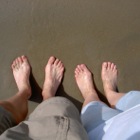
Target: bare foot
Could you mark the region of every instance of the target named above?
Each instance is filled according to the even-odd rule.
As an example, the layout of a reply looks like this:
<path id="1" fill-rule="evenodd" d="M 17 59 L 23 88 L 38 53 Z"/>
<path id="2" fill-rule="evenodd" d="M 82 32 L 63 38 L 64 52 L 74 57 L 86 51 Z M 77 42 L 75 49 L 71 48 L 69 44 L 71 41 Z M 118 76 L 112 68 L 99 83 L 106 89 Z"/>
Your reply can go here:
<path id="1" fill-rule="evenodd" d="M 89 95 L 93 95 L 94 94 L 96 96 L 98 96 L 94 86 L 92 74 L 86 66 L 87 65 L 82 64 L 80 65 L 78 65 L 75 70 L 75 76 L 76 82 L 81 92 L 84 99 L 86 99 Z"/>
<path id="2" fill-rule="evenodd" d="M 117 90 L 117 74 L 118 72 L 115 64 L 110 62 L 104 62 L 102 65 L 102 70 L 101 75 L 103 83 L 104 90 L 106 95 L 109 96 L 109 93 L 113 91 L 114 92 L 118 91 Z"/>
<path id="3" fill-rule="evenodd" d="M 29 80 L 30 72 L 30 65 L 27 59 L 27 57 L 23 56 L 20 57 L 16 58 L 13 62 L 12 66 L 11 66 L 12 68 L 14 77 L 19 91 L 19 93 L 24 93 L 25 91 L 28 95 L 27 94 L 28 98 L 31 96 L 31 89 Z"/>
<path id="4" fill-rule="evenodd" d="M 63 76 L 64 68 L 63 64 L 62 63 L 59 59 L 55 59 L 55 57 L 51 56 L 53 57 L 50 57 L 46 66 L 45 71 L 45 80 L 42 93 L 43 97 L 44 101 L 45 100 L 51 97 L 54 97 L 59 86 L 61 82 Z"/>
<path id="5" fill-rule="evenodd" d="M 117 80 L 118 72 L 115 64 L 110 62 L 104 62 L 102 65 L 102 70 L 101 75 L 103 83 L 104 90 L 107 98 L 112 108 L 114 108 L 119 100 L 125 95 L 124 93 L 120 93 L 116 90 L 118 89 L 117 86 Z"/>

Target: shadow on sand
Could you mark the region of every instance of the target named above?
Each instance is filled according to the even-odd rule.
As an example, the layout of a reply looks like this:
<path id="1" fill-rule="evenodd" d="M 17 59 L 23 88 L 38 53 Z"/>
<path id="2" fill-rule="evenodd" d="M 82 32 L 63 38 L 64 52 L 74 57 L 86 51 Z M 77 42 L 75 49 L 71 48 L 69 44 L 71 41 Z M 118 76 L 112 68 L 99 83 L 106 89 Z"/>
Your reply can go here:
<path id="1" fill-rule="evenodd" d="M 32 95 L 29 100 L 34 102 L 41 103 L 43 100 L 42 93 L 41 95 L 42 91 L 42 90 L 35 79 L 32 72 L 31 71 L 30 80 L 32 91 Z M 56 95 L 57 96 L 59 96 L 64 97 L 68 99 L 77 107 L 79 111 L 81 111 L 82 105 L 83 103 L 75 99 L 67 94 L 64 90 L 64 88 L 62 84 L 61 84 L 58 89 Z M 95 86 L 96 90 L 99 96 L 102 101 L 109 105 L 109 104 L 105 96 L 98 90 L 96 84 Z"/>

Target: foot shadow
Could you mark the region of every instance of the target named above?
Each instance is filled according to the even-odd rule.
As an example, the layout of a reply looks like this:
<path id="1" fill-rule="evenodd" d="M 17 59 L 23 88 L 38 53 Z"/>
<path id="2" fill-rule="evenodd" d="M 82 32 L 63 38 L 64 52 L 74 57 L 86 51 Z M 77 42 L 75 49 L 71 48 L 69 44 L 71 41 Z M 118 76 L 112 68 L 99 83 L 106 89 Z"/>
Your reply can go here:
<path id="1" fill-rule="evenodd" d="M 99 90 L 96 85 L 97 84 L 94 84 L 95 88 L 95 90 L 96 90 L 99 97 L 101 101 L 108 105 L 109 107 L 110 105 L 107 99 L 103 93 L 99 91 Z M 94 83 L 95 83 L 95 82 L 94 81 Z"/>
<path id="2" fill-rule="evenodd" d="M 93 79 L 94 87 L 95 85 L 95 90 L 96 90 L 99 97 L 101 101 L 105 103 L 109 106 L 110 106 L 110 105 L 106 97 L 104 97 L 106 96 L 102 94 L 104 93 L 101 93 L 97 87 L 97 86 L 94 79 L 93 75 L 92 74 Z"/>
<path id="3" fill-rule="evenodd" d="M 97 88 L 95 84 L 95 88 L 100 99 L 100 100 L 109 106 L 110 106 L 110 105 L 106 97 L 104 97 L 106 96 L 102 94 L 104 93 L 101 93 Z"/>
<path id="4" fill-rule="evenodd" d="M 35 77 L 34 77 L 32 72 L 31 71 L 30 80 L 31 87 L 32 91 L 32 94 L 30 98 L 29 99 L 29 100 L 37 103 L 41 103 L 43 100 L 42 94 L 42 90 L 35 79 Z M 61 83 L 56 93 L 56 96 L 64 97 L 68 99 L 77 107 L 79 111 L 81 111 L 82 105 L 82 103 L 68 95 L 64 90 L 64 88 L 62 84 Z"/>
<path id="5" fill-rule="evenodd" d="M 112 107 L 108 101 L 105 95 L 99 91 L 95 83 L 95 90 L 96 90 L 99 97 L 101 101 L 105 103 L 110 107 L 112 108 Z M 116 88 L 116 92 L 119 92 L 119 90 L 117 86 Z M 93 79 L 94 84 L 95 82 L 93 77 Z M 113 108 L 114 108 L 114 107 L 113 106 Z"/>
<path id="6" fill-rule="evenodd" d="M 41 103 L 43 100 L 42 94 L 42 90 L 38 84 L 34 76 L 33 75 L 32 71 L 30 77 L 30 81 L 32 92 L 32 94 L 30 98 L 29 99 L 29 100 L 37 103 Z M 56 96 L 64 97 L 68 99 L 76 106 L 79 111 L 81 111 L 81 110 L 83 103 L 75 99 L 67 94 L 64 90 L 64 88 L 62 84 L 61 83 L 57 91 Z M 101 101 L 102 101 L 108 105 L 110 106 L 106 98 L 98 89 L 95 83 L 95 88 Z"/>
<path id="7" fill-rule="evenodd" d="M 64 90 L 64 88 L 62 84 L 61 84 L 58 89 L 57 94 L 56 92 L 56 96 L 64 97 L 68 99 L 76 106 L 80 113 L 82 106 L 83 103 L 75 99 L 67 94 Z"/>
<path id="8" fill-rule="evenodd" d="M 35 79 L 32 72 L 31 71 L 30 80 L 31 87 L 32 91 L 32 94 L 30 98 L 29 99 L 29 100 L 34 102 L 41 103 L 43 99 L 42 94 L 42 90 Z"/>

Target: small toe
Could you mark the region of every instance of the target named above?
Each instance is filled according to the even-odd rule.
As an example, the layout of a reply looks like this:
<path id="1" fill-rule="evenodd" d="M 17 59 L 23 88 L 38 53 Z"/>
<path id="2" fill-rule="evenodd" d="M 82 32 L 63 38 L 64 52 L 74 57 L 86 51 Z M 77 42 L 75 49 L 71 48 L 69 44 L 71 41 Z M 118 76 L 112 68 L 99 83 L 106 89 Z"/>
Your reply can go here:
<path id="1" fill-rule="evenodd" d="M 63 65 L 61 61 L 59 61 L 57 65 L 58 67 L 62 67 L 62 65 Z"/>
<path id="2" fill-rule="evenodd" d="M 83 70 L 81 65 L 78 65 L 79 72 L 82 72 Z"/>
<path id="3" fill-rule="evenodd" d="M 76 78 L 79 74 L 79 71 L 77 67 L 75 70 L 75 76 Z"/>
<path id="4" fill-rule="evenodd" d="M 117 66 L 115 64 L 113 70 L 114 72 L 117 71 Z"/>
<path id="5" fill-rule="evenodd" d="M 19 62 L 18 58 L 19 60 L 19 56 L 15 61 L 16 61 L 16 66 L 19 67 Z"/>
<path id="6" fill-rule="evenodd" d="M 113 69 L 116 70 L 117 68 L 117 66 L 115 64 Z"/>
<path id="7" fill-rule="evenodd" d="M 15 68 L 16 64 L 16 60 L 13 61 L 13 65 Z"/>
<path id="8" fill-rule="evenodd" d="M 18 60 L 19 64 L 23 64 L 21 63 L 23 62 L 21 57 L 18 57 Z"/>
<path id="9" fill-rule="evenodd" d="M 54 65 L 59 65 L 57 64 L 61 61 L 57 58 L 54 63 Z"/>
<path id="10" fill-rule="evenodd" d="M 15 60 L 13 61 L 11 66 L 14 65 L 15 65 Z"/>
<path id="11" fill-rule="evenodd" d="M 61 65 L 60 63 L 58 67 L 61 72 L 64 72 L 64 67 L 62 62 Z"/>
<path id="12" fill-rule="evenodd" d="M 63 66 L 61 68 L 62 73 L 63 71 L 64 73 L 64 69 L 65 70 Z"/>
<path id="13" fill-rule="evenodd" d="M 14 69 L 18 69 L 18 62 L 16 58 L 13 63 L 14 64 L 12 64 Z"/>
<path id="14" fill-rule="evenodd" d="M 107 65 L 107 69 L 110 70 L 111 66 L 111 62 L 108 62 Z"/>
<path id="15" fill-rule="evenodd" d="M 111 65 L 111 70 L 113 70 L 115 65 L 113 62 Z"/>
<path id="16" fill-rule="evenodd" d="M 78 74 L 79 74 L 80 70 L 79 71 L 78 65 L 75 70 L 75 73 Z"/>
<path id="17" fill-rule="evenodd" d="M 12 69 L 16 68 L 15 67 L 14 62 L 11 66 Z"/>

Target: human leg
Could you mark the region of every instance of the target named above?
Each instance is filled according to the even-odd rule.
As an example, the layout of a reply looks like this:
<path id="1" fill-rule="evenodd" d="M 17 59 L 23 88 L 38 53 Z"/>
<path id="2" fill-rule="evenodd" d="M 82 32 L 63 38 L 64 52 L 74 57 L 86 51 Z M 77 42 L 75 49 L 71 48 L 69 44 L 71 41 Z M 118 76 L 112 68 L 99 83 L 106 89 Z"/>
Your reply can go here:
<path id="1" fill-rule="evenodd" d="M 81 140 L 85 140 L 87 139 L 87 135 L 83 126 L 80 119 L 78 110 L 77 109 L 68 99 L 61 97 L 54 97 L 58 87 L 60 85 L 63 75 L 64 67 L 61 61 L 58 60 L 53 57 L 52 56 L 49 60 L 47 65 L 45 69 L 45 80 L 42 94 L 44 101 L 40 104 L 38 106 L 29 117 L 26 121 L 21 122 L 20 124 L 15 127 L 9 129 L 3 133 L 0 137 L 0 139 L 7 139 L 7 140 L 12 138 L 15 139 L 28 139 L 26 140 L 35 139 L 56 139 Z"/>
<path id="2" fill-rule="evenodd" d="M 54 139 L 78 139 L 82 140 L 82 139 L 86 140 L 86 134 L 81 123 L 78 110 L 77 109 L 69 100 L 63 97 L 55 97 L 56 92 L 62 80 L 64 71 L 64 67 L 61 61 L 52 56 L 49 59 L 45 69 L 45 79 L 43 87 L 42 95 L 44 100 L 34 111 L 31 115 L 30 115 L 28 120 L 34 122 L 40 122 L 39 124 L 39 128 L 35 127 L 37 123 L 33 123 L 34 127 L 34 131 L 36 131 L 32 136 L 40 137 L 40 133 L 42 137 Z M 30 133 L 34 132 L 31 130 L 30 129 Z"/>
<path id="3" fill-rule="evenodd" d="M 115 108 L 122 111 L 125 111 L 138 105 L 140 105 L 140 91 L 129 91 L 129 92 L 125 94 L 121 99 L 120 97 L 120 100 L 116 103 Z"/>
<path id="4" fill-rule="evenodd" d="M 102 65 L 102 70 L 101 75 L 103 83 L 104 91 L 107 98 L 111 106 L 111 107 L 115 107 L 116 103 L 126 94 L 122 93 L 118 93 L 117 90 L 117 78 L 118 72 L 115 64 L 110 62 L 104 62 Z"/>
<path id="5" fill-rule="evenodd" d="M 92 101 L 100 101 L 100 100 L 95 89 L 95 87 L 93 81 L 92 74 L 88 68 L 87 69 L 86 65 L 82 64 L 80 65 L 78 65 L 75 70 L 75 76 L 76 82 L 81 92 L 84 99 L 83 107 L 85 106 Z"/>
<path id="6" fill-rule="evenodd" d="M 45 80 L 43 88 L 42 96 L 44 101 L 40 104 L 37 107 L 29 116 L 27 121 L 24 121 L 15 127 L 7 130 L 2 136 L 3 138 L 8 139 L 7 137 L 17 139 L 22 139 L 18 137 L 20 136 L 23 139 L 37 139 L 35 138 L 42 139 L 62 139 L 75 140 L 73 139 L 80 140 L 85 140 L 87 139 L 87 135 L 84 129 L 80 119 L 78 110 L 77 109 L 68 99 L 61 97 L 54 97 L 58 87 L 60 85 L 63 75 L 64 67 L 61 61 L 58 60 L 53 57 L 50 57 L 45 69 Z"/>
<path id="7" fill-rule="evenodd" d="M 12 65 L 11 68 L 12 66 L 13 73 L 18 89 L 18 90 L 17 94 L 10 98 L 6 100 L 2 101 L 0 101 L 0 106 L 1 106 L 12 114 L 13 117 L 17 124 L 25 119 L 28 112 L 28 99 L 31 95 L 31 89 L 29 81 L 30 71 L 30 65 L 26 57 L 25 56 L 21 56 L 16 59 L 15 60 Z"/>
<path id="8" fill-rule="evenodd" d="M 84 99 L 83 107 L 81 113 L 81 119 L 83 124 L 86 129 L 87 133 L 88 132 L 91 130 L 92 130 L 104 122 L 108 120 L 116 115 L 120 113 L 120 112 L 107 106 L 106 104 L 101 101 L 100 100 L 95 89 L 94 83 L 93 80 L 92 74 L 88 68 L 83 64 L 82 65 L 78 65 L 76 69 L 75 70 L 75 76 L 76 82 L 81 92 Z"/>

